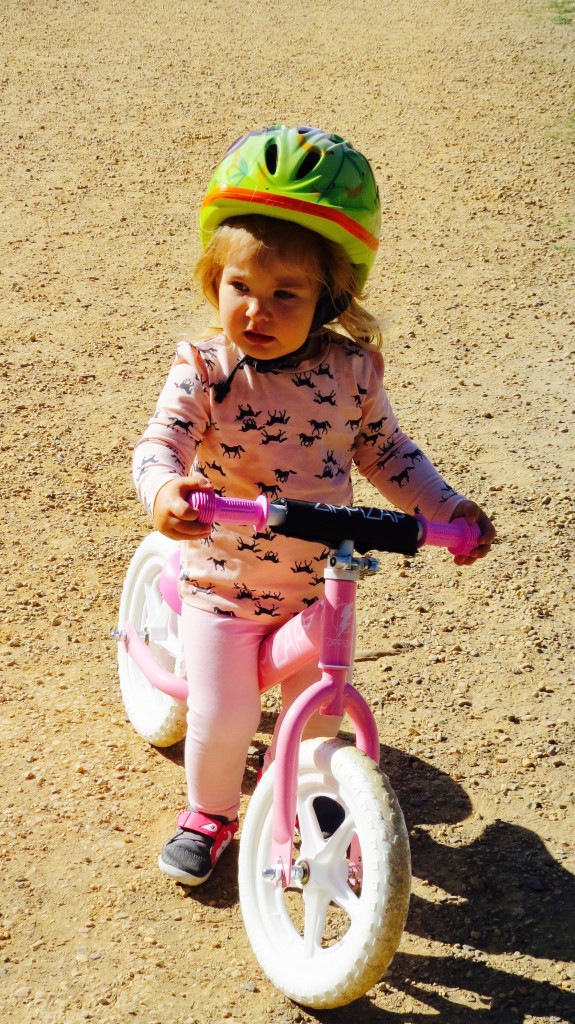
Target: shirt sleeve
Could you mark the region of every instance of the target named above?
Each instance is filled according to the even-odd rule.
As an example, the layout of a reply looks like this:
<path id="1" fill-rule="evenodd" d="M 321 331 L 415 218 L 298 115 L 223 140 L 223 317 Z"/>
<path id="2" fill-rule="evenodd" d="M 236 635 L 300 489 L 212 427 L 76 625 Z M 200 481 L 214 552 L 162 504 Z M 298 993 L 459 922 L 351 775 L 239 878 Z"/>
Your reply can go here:
<path id="1" fill-rule="evenodd" d="M 369 367 L 362 407 L 362 424 L 355 443 L 354 460 L 361 474 L 367 478 L 385 498 L 402 511 L 410 514 L 421 513 L 431 519 L 448 521 L 457 505 L 463 498 L 442 476 L 424 452 L 400 427 L 383 384 L 383 358 L 380 352 L 373 352 L 374 359 L 364 361 Z"/>
<path id="2" fill-rule="evenodd" d="M 175 358 L 159 398 L 157 407 L 134 451 L 132 465 L 133 477 L 138 495 L 151 515 L 158 491 L 171 478 L 188 475 L 194 463 L 197 448 L 210 422 L 210 407 L 207 371 L 201 355 L 193 345 L 182 343 L 177 348 Z"/>

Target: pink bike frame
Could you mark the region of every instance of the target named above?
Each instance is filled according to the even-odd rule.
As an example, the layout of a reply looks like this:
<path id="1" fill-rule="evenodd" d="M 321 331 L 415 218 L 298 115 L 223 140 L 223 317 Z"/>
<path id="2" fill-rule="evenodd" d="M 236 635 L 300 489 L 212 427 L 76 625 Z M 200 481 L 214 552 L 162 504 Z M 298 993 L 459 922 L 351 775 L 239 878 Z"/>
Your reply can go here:
<path id="1" fill-rule="evenodd" d="M 327 571 L 323 598 L 291 619 L 265 638 L 261 644 L 259 662 L 259 690 L 264 692 L 314 659 L 318 660 L 321 678 L 297 698 L 284 717 L 278 734 L 275 759 L 271 864 L 275 866 L 284 886 L 289 884 L 296 808 L 299 743 L 306 723 L 317 710 L 327 715 L 341 716 L 347 713 L 355 729 L 357 746 L 375 761 L 379 761 L 379 740 L 373 715 L 365 700 L 351 684 L 355 639 L 355 609 L 357 578 L 341 579 L 330 576 Z M 179 700 L 187 700 L 188 681 L 174 675 L 160 665 L 145 641 L 131 624 L 125 623 L 122 639 L 127 651 L 152 685 Z"/>

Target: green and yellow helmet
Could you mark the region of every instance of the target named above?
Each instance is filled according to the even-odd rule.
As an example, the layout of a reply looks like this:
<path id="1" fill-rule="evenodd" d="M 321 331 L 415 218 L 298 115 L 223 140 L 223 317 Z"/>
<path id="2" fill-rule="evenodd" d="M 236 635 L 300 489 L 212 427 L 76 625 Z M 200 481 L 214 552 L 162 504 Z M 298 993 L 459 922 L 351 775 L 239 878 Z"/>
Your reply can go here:
<path id="1" fill-rule="evenodd" d="M 289 128 L 281 124 L 242 136 L 232 145 L 212 176 L 200 212 L 201 241 L 204 249 L 219 224 L 233 217 L 258 214 L 294 222 L 340 245 L 355 268 L 359 287 L 363 287 L 373 264 L 378 246 L 381 221 L 379 194 L 372 170 L 366 158 L 344 138 L 312 127 Z"/>

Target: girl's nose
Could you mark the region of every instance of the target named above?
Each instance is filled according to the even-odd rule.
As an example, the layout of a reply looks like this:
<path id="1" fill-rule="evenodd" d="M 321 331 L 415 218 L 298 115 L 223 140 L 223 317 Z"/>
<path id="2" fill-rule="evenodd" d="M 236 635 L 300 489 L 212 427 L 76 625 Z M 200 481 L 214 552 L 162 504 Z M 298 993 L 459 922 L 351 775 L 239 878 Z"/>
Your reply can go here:
<path id="1" fill-rule="evenodd" d="M 247 304 L 247 314 L 252 321 L 265 319 L 267 318 L 267 314 L 265 306 L 260 299 L 255 296 L 249 296 Z"/>

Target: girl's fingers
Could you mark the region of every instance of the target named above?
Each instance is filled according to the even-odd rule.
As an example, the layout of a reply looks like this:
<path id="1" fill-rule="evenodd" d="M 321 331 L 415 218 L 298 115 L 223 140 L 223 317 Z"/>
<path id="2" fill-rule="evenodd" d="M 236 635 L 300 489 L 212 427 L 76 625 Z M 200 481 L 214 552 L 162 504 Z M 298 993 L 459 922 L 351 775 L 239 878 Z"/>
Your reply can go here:
<path id="1" fill-rule="evenodd" d="M 489 552 L 496 533 L 494 525 L 484 511 L 474 502 L 470 500 L 464 500 L 458 504 L 452 516 L 452 520 L 459 518 L 464 518 L 470 523 L 478 523 L 481 533 L 477 546 L 469 556 L 457 556 L 453 559 L 458 566 L 471 565 L 478 559 L 485 557 Z"/>

